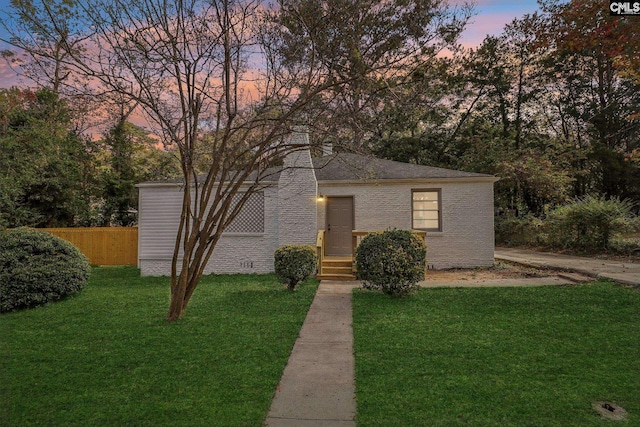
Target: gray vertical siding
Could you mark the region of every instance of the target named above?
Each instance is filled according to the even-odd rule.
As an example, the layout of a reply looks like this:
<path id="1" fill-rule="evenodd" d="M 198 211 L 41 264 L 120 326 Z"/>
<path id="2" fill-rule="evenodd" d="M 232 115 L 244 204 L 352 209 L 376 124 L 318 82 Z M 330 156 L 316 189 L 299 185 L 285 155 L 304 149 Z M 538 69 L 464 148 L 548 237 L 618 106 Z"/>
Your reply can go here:
<path id="1" fill-rule="evenodd" d="M 273 253 L 277 247 L 277 190 L 273 188 L 266 188 L 248 202 L 247 215 L 240 214 L 236 221 L 229 228 L 230 232 L 224 234 L 214 250 L 213 255 L 204 273 L 264 273 L 273 271 Z M 169 275 L 182 204 L 182 189 L 179 185 L 145 185 L 139 186 L 140 197 L 139 206 L 139 265 L 142 275 Z M 248 226 L 247 221 L 263 221 L 263 226 Z M 262 213 L 258 212 L 258 203 L 263 205 Z"/>

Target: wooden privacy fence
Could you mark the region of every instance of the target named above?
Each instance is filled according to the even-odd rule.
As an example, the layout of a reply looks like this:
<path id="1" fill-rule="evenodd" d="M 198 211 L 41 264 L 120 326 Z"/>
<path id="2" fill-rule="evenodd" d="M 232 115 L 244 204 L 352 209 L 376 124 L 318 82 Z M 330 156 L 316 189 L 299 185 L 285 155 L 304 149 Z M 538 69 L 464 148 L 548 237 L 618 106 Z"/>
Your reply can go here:
<path id="1" fill-rule="evenodd" d="M 80 249 L 80 250 L 90 261 L 91 265 L 137 265 L 138 249 L 138 227 L 89 227 L 87 228 L 43 228 L 38 230 L 47 232 L 68 241 Z"/>

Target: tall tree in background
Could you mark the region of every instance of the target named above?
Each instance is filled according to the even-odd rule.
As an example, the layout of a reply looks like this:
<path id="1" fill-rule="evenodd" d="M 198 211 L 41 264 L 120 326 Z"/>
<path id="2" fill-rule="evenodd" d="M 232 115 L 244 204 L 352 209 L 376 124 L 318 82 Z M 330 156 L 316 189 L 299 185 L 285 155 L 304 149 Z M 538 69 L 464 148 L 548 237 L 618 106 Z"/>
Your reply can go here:
<path id="1" fill-rule="evenodd" d="M 102 225 L 109 225 L 113 224 L 127 226 L 137 223 L 137 217 L 134 212 L 137 208 L 137 202 L 135 186 L 135 173 L 132 160 L 134 145 L 133 135 L 128 130 L 128 119 L 135 109 L 136 104 L 128 105 L 122 102 L 117 104 L 118 113 L 115 125 L 108 130 L 102 140 L 109 158 L 108 166 L 102 177 L 103 197 L 104 203 L 102 213 Z"/>
<path id="2" fill-rule="evenodd" d="M 48 1 L 28 0 L 12 0 L 9 10 L 0 13 L 0 25 L 10 37 L 4 40 L 18 50 L 17 52 L 6 50 L 1 53 L 11 64 L 20 66 L 21 73 L 42 87 L 47 87 L 55 93 L 60 94 L 76 77 L 66 65 L 72 51 L 76 51 L 82 48 L 84 28 L 79 20 L 78 3 L 74 0 L 52 0 Z"/>
<path id="3" fill-rule="evenodd" d="M 13 48 L 0 51 L 5 61 L 20 75 L 35 83 L 38 88 L 47 88 L 66 101 L 74 125 L 79 135 L 101 123 L 102 117 L 95 112 L 100 111 L 101 101 L 86 75 L 75 73 L 73 67 L 68 66 L 73 53 L 78 53 L 86 47 L 88 29 L 83 25 L 81 3 L 75 0 L 10 0 L 10 7 L 0 12 L 0 26 L 8 36 L 4 39 L 0 39 Z"/>
<path id="4" fill-rule="evenodd" d="M 543 19 L 536 14 L 514 20 L 506 26 L 503 34 L 486 38 L 478 49 L 472 50 L 461 59 L 461 72 L 467 82 L 468 97 L 467 102 L 468 108 L 460 118 L 452 141 L 459 160 L 455 167 L 496 174 L 502 178 L 496 188 L 496 198 L 500 207 L 515 212 L 530 212 L 541 216 L 550 205 L 564 202 L 569 195 L 569 186 L 572 181 L 565 153 L 567 147 L 559 144 L 547 130 L 547 121 L 545 117 L 546 89 L 543 64 L 539 59 L 547 52 L 538 42 L 536 33 Z"/>
<path id="5" fill-rule="evenodd" d="M 376 120 L 372 124 L 370 141 L 374 153 L 378 156 L 404 162 L 436 166 L 451 167 L 455 161 L 449 144 L 452 132 L 450 126 L 453 111 L 459 107 L 463 99 L 455 93 L 460 83 L 454 75 L 455 61 L 451 58 L 440 57 L 431 59 L 428 64 L 413 71 L 412 75 L 403 79 L 402 83 L 385 92 L 380 102 L 382 107 L 375 116 Z"/>
<path id="6" fill-rule="evenodd" d="M 102 147 L 99 180 L 101 192 L 97 201 L 100 207 L 99 212 L 96 216 L 97 225 L 104 226 L 129 226 L 137 224 L 138 194 L 134 184 L 151 180 L 158 180 L 174 178 L 180 175 L 179 163 L 173 152 L 157 148 L 159 141 L 151 136 L 142 128 L 127 121 L 128 116 L 133 110 L 125 111 L 121 110 L 120 119 L 113 127 L 108 130 L 99 142 Z"/>
<path id="7" fill-rule="evenodd" d="M 380 120 L 388 116 L 384 111 L 386 106 L 403 98 L 408 101 L 409 87 L 414 84 L 426 86 L 421 77 L 436 74 L 432 71 L 440 66 L 437 56 L 447 48 L 454 49 L 458 37 L 470 16 L 471 8 L 467 5 L 454 7 L 444 0 L 393 0 L 389 1 L 371 0 L 362 1 L 342 0 L 323 1 L 313 0 L 282 0 L 280 21 L 287 30 L 280 40 L 287 63 L 310 69 L 326 68 L 334 78 L 346 82 L 324 93 L 322 99 L 316 100 L 320 108 L 310 117 L 319 130 L 326 130 L 336 141 L 349 141 L 352 149 L 369 151 L 371 137 L 379 138 L 376 131 L 386 126 Z"/>
<path id="8" fill-rule="evenodd" d="M 68 226 L 88 215 L 89 201 L 86 195 L 90 192 L 92 165 L 86 147 L 91 142 L 77 134 L 73 126 L 66 103 L 50 90 L 44 89 L 34 92 L 27 90 L 0 90 L 0 104 L 3 108 L 0 112 L 0 163 L 2 167 L 0 178 L 0 227 L 31 226 L 45 227 Z"/>
<path id="9" fill-rule="evenodd" d="M 637 41 L 640 36 L 640 28 L 635 17 L 619 17 L 609 16 L 607 9 L 599 2 L 591 0 L 574 0 L 567 3 L 556 1 L 542 1 L 547 24 L 540 33 L 540 39 L 549 50 L 547 68 L 551 86 L 557 93 L 556 110 L 558 114 L 557 127 L 563 131 L 558 135 L 585 151 L 586 156 L 576 159 L 578 168 L 585 172 L 578 176 L 575 192 L 579 195 L 595 192 L 608 196 L 628 197 L 640 201 L 640 170 L 637 163 L 631 161 L 633 153 L 640 145 L 640 87 L 629 71 L 629 65 L 638 63 L 632 56 L 637 49 Z"/>

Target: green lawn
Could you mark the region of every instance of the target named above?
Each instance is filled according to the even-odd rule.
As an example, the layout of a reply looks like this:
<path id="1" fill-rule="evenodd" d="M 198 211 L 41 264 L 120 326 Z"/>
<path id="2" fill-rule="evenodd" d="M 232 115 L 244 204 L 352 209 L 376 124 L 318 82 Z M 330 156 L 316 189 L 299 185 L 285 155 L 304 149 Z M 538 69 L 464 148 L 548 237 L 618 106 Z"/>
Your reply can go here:
<path id="1" fill-rule="evenodd" d="M 358 413 L 358 426 L 636 426 L 640 425 L 640 291 L 607 283 L 599 282 L 588 285 L 565 287 L 454 289 L 423 289 L 415 296 L 404 299 L 392 299 L 380 294 L 358 291 L 353 295 Z M 602 421 L 591 406 L 594 401 L 614 401 L 630 413 L 626 422 Z"/>
<path id="2" fill-rule="evenodd" d="M 286 290 L 271 276 L 233 276 L 203 277 L 183 320 L 173 323 L 165 322 L 169 293 L 168 278 L 140 278 L 137 268 L 94 268 L 90 282 L 80 294 L 49 306 L 0 316 L 0 357 L 2 361 L 0 377 L 0 426 L 40 425 L 64 426 L 260 426 L 265 417 L 274 392 L 316 289 L 315 282 L 306 284 L 293 294 Z"/>

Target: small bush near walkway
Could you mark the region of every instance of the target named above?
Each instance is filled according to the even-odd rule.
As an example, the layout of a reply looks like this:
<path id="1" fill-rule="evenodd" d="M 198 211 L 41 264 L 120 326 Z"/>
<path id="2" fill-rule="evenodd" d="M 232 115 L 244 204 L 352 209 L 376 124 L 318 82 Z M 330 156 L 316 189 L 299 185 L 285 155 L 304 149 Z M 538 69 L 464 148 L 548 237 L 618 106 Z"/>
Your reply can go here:
<path id="1" fill-rule="evenodd" d="M 407 295 L 418 288 L 417 283 L 424 279 L 426 264 L 426 246 L 423 240 L 416 235 L 407 230 L 389 230 L 381 233 L 373 233 L 364 237 L 358 246 L 356 254 L 356 261 L 358 278 L 364 281 L 363 285 L 364 289 L 373 289 L 380 290 L 386 294 L 398 297 Z"/>
<path id="2" fill-rule="evenodd" d="M 2 363 L 0 386 L 0 426 L 151 426 L 155 427 L 192 426 L 260 426 L 265 419 L 272 397 L 317 287 L 313 281 L 293 295 L 282 287 L 274 275 L 203 276 L 185 318 L 177 322 L 165 322 L 169 301 L 169 283 L 166 277 L 140 277 L 138 269 L 130 267 L 93 268 L 91 279 L 81 294 L 53 305 L 0 315 L 0 359 Z"/>
<path id="3" fill-rule="evenodd" d="M 289 290 L 293 291 L 299 283 L 305 280 L 316 271 L 317 262 L 316 249 L 307 245 L 284 245 L 276 250 L 274 254 L 274 267 L 275 273 L 281 282 L 286 285 Z"/>

